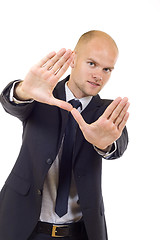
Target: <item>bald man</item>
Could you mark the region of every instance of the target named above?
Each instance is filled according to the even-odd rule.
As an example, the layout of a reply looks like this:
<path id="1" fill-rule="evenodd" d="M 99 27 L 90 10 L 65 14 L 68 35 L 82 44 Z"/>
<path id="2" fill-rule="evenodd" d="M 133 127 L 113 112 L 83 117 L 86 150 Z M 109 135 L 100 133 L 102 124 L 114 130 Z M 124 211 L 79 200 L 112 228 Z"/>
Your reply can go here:
<path id="1" fill-rule="evenodd" d="M 58 52 L 52 52 L 31 68 L 23 81 L 17 80 L 9 83 L 2 93 L 0 100 L 5 110 L 22 121 L 23 125 L 23 138 L 21 150 L 14 166 L 1 191 L 0 200 L 0 240 L 49 240 L 53 239 L 92 240 L 108 240 L 105 220 L 103 200 L 101 189 L 101 175 L 102 159 L 115 159 L 121 157 L 127 147 L 128 141 L 127 131 L 125 126 L 129 116 L 128 109 L 129 105 L 128 98 L 118 98 L 113 101 L 106 99 L 101 99 L 98 94 L 110 78 L 118 57 L 118 48 L 113 39 L 106 33 L 99 31 L 89 31 L 81 36 L 74 51 L 62 49 Z M 70 65 L 71 67 L 71 74 L 63 80 L 58 82 Z"/>

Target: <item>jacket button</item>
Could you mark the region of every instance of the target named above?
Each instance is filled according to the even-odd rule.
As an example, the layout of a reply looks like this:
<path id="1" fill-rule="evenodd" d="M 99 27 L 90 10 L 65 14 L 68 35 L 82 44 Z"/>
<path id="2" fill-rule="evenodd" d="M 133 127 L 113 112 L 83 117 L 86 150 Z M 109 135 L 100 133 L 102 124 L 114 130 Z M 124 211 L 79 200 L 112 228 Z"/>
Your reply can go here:
<path id="1" fill-rule="evenodd" d="M 41 196 L 42 194 L 42 190 L 38 189 L 37 190 L 37 194 Z"/>
<path id="2" fill-rule="evenodd" d="M 50 158 L 49 157 L 46 161 L 47 164 L 50 165 L 52 164 L 52 159 Z"/>

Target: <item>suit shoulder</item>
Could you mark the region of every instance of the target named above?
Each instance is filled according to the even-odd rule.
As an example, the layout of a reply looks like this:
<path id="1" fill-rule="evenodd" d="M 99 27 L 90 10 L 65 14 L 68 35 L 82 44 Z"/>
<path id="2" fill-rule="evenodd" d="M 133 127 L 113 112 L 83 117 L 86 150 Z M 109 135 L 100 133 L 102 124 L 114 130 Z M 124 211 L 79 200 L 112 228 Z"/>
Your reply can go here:
<path id="1" fill-rule="evenodd" d="M 107 107 L 111 104 L 113 100 L 111 99 L 104 99 L 100 98 L 99 94 L 97 97 L 97 101 L 99 102 L 100 107 Z"/>
<path id="2" fill-rule="evenodd" d="M 108 99 L 101 99 L 99 95 L 96 97 L 96 98 L 98 105 L 97 103 L 98 110 L 98 114 L 99 116 L 103 114 L 103 113 L 106 109 L 112 102 L 114 100 Z"/>
<path id="3" fill-rule="evenodd" d="M 101 99 L 100 97 L 101 104 L 107 106 L 105 105 L 109 106 L 112 102 L 114 100 L 110 99 Z"/>

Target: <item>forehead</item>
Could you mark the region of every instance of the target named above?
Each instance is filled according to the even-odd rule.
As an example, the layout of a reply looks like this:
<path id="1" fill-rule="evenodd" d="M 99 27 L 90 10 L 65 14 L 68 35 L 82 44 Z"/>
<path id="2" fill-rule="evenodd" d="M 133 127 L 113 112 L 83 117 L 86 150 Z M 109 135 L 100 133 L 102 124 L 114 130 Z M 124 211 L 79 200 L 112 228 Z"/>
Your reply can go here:
<path id="1" fill-rule="evenodd" d="M 91 59 L 95 61 L 100 64 L 106 65 L 106 64 L 110 65 L 114 65 L 117 59 L 118 54 L 117 50 L 114 45 L 110 41 L 105 39 L 96 38 L 82 45 L 80 53 L 81 59 Z"/>

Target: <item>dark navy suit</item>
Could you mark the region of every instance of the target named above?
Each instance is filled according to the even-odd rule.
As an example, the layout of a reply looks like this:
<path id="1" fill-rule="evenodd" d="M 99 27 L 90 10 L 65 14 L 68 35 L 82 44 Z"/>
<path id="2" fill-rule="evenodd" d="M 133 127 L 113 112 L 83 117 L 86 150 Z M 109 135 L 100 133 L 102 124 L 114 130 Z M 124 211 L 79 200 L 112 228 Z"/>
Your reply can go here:
<path id="1" fill-rule="evenodd" d="M 68 116 L 68 112 L 55 106 L 52 106 L 34 101 L 33 103 L 17 105 L 9 101 L 9 95 L 12 84 L 11 82 L 4 90 L 1 95 L 0 100 L 5 110 L 22 121 L 23 125 L 23 140 L 21 150 L 14 166 L 0 193 L 0 240 L 27 240 L 35 227 L 40 216 L 44 181 L 49 169 L 56 157 L 59 150 L 67 121 Z M 77 130 L 73 161 L 73 171 L 79 197 L 79 200 L 89 240 L 107 240 L 107 232 L 104 213 L 103 199 L 101 189 L 101 176 L 102 158 L 94 149 L 92 145 L 84 139 L 83 135 L 79 127 Z M 91 123 L 98 119 L 102 114 L 106 108 L 111 102 L 111 100 L 102 100 L 98 95 L 93 97 L 90 103 L 82 113 L 83 117 L 87 123 Z M 121 156 L 126 149 L 128 142 L 128 137 L 126 127 L 121 136 L 117 141 L 117 149 L 109 159 L 115 159 Z M 54 91 L 54 97 L 65 100 L 65 89 L 64 85 L 68 78 L 58 83 Z"/>

